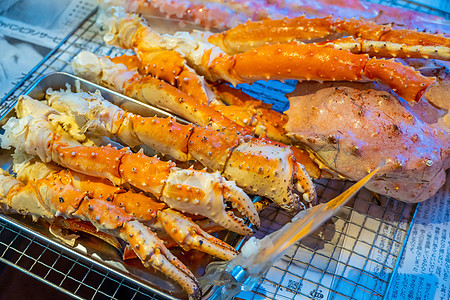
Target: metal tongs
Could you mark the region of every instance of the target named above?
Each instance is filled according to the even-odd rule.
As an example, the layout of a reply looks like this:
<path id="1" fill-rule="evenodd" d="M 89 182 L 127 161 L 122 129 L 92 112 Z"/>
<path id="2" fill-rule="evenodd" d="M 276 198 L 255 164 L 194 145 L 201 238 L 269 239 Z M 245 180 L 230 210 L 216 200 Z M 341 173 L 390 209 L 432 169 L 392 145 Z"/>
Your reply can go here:
<path id="1" fill-rule="evenodd" d="M 198 279 L 204 291 L 211 289 L 205 299 L 230 299 L 242 291 L 250 291 L 258 282 L 260 278 L 268 269 L 272 265 L 281 258 L 285 251 L 292 245 L 314 231 L 330 218 L 362 188 L 378 171 L 382 167 L 381 163 L 377 168 L 337 197 L 326 203 L 320 204 L 299 213 L 288 223 L 278 230 L 260 240 L 253 237 L 248 240 L 243 246 L 240 254 L 230 261 L 210 263 L 207 267 L 205 275 Z"/>

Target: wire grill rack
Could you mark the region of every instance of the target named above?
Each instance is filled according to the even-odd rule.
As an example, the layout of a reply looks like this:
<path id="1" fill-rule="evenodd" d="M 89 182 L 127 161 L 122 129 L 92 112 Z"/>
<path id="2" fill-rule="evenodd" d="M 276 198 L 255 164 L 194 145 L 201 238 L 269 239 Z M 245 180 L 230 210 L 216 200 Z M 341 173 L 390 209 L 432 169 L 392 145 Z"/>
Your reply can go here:
<path id="1" fill-rule="evenodd" d="M 155 296 L 138 286 L 132 284 L 114 275 L 97 269 L 91 264 L 81 261 L 79 258 L 72 255 L 25 231 L 0 221 L 0 261 L 21 271 L 56 289 L 77 299 L 98 299 L 102 298 L 115 299 L 156 299 Z"/>
<path id="2" fill-rule="evenodd" d="M 435 1 L 413 0 L 364 0 L 364 1 L 376 3 L 384 5 L 389 6 L 404 8 L 424 13 L 435 15 L 442 17 L 446 19 L 450 19 L 450 3 L 444 0 L 439 1 Z"/>
<path id="3" fill-rule="evenodd" d="M 314 234 L 288 250 L 287 254 L 278 262 L 269 269 L 256 288 L 251 291 L 239 294 L 235 299 L 380 299 L 385 296 L 391 277 L 395 270 L 415 213 L 415 206 L 375 195 L 362 189 L 352 203 Z M 152 292 L 125 279 L 99 269 L 89 262 L 38 236 L 33 235 L 25 229 L 9 224 L 6 215 L 0 223 L 0 261 L 22 271 L 62 292 L 81 299 L 94 299 L 102 298 L 123 299 L 158 298 Z M 72 73 L 70 64 L 74 56 L 83 50 L 88 50 L 98 55 L 108 55 L 113 56 L 123 53 L 123 50 L 112 48 L 104 44 L 98 28 L 95 23 L 95 11 L 90 16 L 51 52 L 5 96 L 0 104 L 0 116 L 4 116 L 14 106 L 16 99 L 35 83 L 37 79 L 46 74 L 59 71 Z M 243 87 L 244 90 L 259 98 L 274 103 L 274 107 L 280 111 L 286 109 L 286 98 L 272 95 L 283 95 L 293 89 L 296 83 L 288 81 L 283 84 L 276 82 Z M 255 235 L 259 238 L 277 229 L 290 220 L 291 216 L 274 206 L 270 206 L 261 213 L 262 226 Z M 316 182 L 319 199 L 326 202 L 344 191 L 351 183 L 328 180 L 320 180 Z"/>

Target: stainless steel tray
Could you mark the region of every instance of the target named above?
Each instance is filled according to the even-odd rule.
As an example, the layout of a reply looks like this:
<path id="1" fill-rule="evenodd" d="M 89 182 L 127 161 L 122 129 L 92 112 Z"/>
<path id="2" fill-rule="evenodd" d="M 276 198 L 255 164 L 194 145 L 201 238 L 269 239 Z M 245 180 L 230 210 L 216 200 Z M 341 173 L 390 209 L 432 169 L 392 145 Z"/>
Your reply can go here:
<path id="1" fill-rule="evenodd" d="M 84 235 L 78 239 L 76 247 L 72 248 L 65 245 L 48 231 L 48 226 L 42 222 L 34 223 L 28 218 L 0 214 L 1 219 L 20 228 L 25 231 L 86 261 L 106 271 L 120 276 L 139 285 L 146 287 L 159 296 L 171 299 L 188 298 L 183 290 L 176 284 L 159 272 L 144 267 L 138 259 L 123 261 L 118 251 L 104 242 L 92 236 Z M 23 94 L 39 100 L 44 99 L 48 88 L 55 90 L 66 89 L 70 86 L 74 90 L 77 81 L 82 90 L 92 92 L 99 90 L 104 98 L 125 109 L 146 116 L 154 116 L 167 117 L 172 115 L 164 111 L 142 103 L 67 73 L 59 72 L 43 76 Z M 193 272 L 197 276 L 201 276 L 206 265 L 215 259 L 203 253 L 192 253 L 183 256 L 182 260 Z M 0 158 L 0 163 L 5 170 L 11 171 L 12 162 L 11 151 L 2 151 Z M 241 238 L 236 234 L 228 232 L 220 232 L 220 237 L 231 244 L 236 244 Z M 13 107 L 0 122 L 4 122 L 10 117 L 14 115 Z M 181 249 L 174 249 L 174 254 L 181 253 Z M 186 121 L 179 119 L 182 123 Z"/>

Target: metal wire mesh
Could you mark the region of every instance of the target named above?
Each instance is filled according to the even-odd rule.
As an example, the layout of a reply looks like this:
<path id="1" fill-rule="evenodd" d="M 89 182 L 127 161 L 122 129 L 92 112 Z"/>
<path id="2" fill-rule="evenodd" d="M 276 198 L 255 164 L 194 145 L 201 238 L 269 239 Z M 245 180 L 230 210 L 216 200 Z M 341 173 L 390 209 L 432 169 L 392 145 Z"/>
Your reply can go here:
<path id="1" fill-rule="evenodd" d="M 115 299 L 156 299 L 144 289 L 129 283 L 122 278 L 118 278 L 112 274 L 103 272 L 96 269 L 93 265 L 85 263 L 77 257 L 73 257 L 61 250 L 56 249 L 35 236 L 31 236 L 21 230 L 3 222 L 0 222 L 0 261 L 17 269 L 55 288 L 64 293 L 79 299 L 98 299 L 102 298 Z"/>
<path id="2" fill-rule="evenodd" d="M 399 7 L 408 9 L 424 13 L 435 15 L 442 17 L 446 19 L 450 19 L 450 4 L 446 1 L 432 1 L 428 2 L 426 1 L 404 0 L 364 0 L 370 2 L 377 3 L 388 6 Z M 439 6 L 435 4 L 443 4 Z"/>
<path id="3" fill-rule="evenodd" d="M 240 293 L 236 299 L 300 299 L 305 298 L 324 299 L 378 299 L 384 296 L 391 276 L 395 271 L 396 265 L 415 211 L 415 206 L 382 197 L 378 198 L 366 190 L 362 190 L 351 205 L 347 207 L 314 234 L 288 250 L 287 254 L 277 263 L 270 268 L 253 291 Z M 101 298 L 124 299 L 157 298 L 144 289 L 112 274 L 102 271 L 74 256 L 56 248 L 27 233 L 8 224 L 0 221 L 0 261 L 12 266 L 57 289 L 76 298 Z M 19 82 L 13 90 L 3 98 L 0 107 L 0 115 L 4 116 L 13 106 L 17 98 L 35 83 L 37 79 L 43 75 L 57 71 L 72 72 L 70 65 L 74 56 L 83 50 L 88 50 L 98 55 L 109 55 L 114 56 L 124 51 L 104 45 L 93 13 L 37 66 Z M 274 108 L 281 111 L 287 109 L 286 99 L 273 99 L 274 91 L 281 96 L 293 89 L 295 82 L 283 83 L 258 83 L 251 86 L 243 86 L 242 89 L 264 100 L 274 103 Z M 290 220 L 291 216 L 274 206 L 270 206 L 261 213 L 261 229 L 255 235 L 259 238 L 277 229 Z M 327 180 L 316 181 L 318 195 L 321 201 L 328 201 L 343 191 L 351 184 Z"/>
<path id="4" fill-rule="evenodd" d="M 407 234 L 411 220 L 415 211 L 415 206 L 382 197 L 378 198 L 366 190 L 362 190 L 358 194 L 355 201 L 348 207 L 346 207 L 328 223 L 324 224 L 320 230 L 289 249 L 287 254 L 277 263 L 269 269 L 257 287 L 251 292 L 238 294 L 238 298 L 245 299 L 301 299 L 305 298 L 322 299 L 379 299 L 384 297 L 391 276 L 394 272 L 397 260 Z M 261 213 L 262 223 L 261 230 L 255 234 L 259 238 L 279 228 L 292 217 L 274 206 L 272 206 Z M 330 180 L 316 182 L 320 200 L 326 201 L 336 196 L 349 187 L 350 183 L 344 184 Z"/>

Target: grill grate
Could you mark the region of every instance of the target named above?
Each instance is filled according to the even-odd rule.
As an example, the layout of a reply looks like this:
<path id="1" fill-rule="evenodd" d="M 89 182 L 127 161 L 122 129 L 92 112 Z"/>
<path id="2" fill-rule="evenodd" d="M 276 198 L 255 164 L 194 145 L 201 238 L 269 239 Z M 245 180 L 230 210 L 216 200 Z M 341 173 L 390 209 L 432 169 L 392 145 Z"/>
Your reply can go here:
<path id="1" fill-rule="evenodd" d="M 325 299 L 379 299 L 384 297 L 392 274 L 394 273 L 415 212 L 415 206 L 382 197 L 378 198 L 367 190 L 361 190 L 353 202 L 330 221 L 323 225 L 321 229 L 290 249 L 284 257 L 270 268 L 253 291 L 240 293 L 236 299 L 301 299 L 306 298 Z M 118 299 L 126 299 L 157 298 L 150 291 L 114 274 L 97 269 L 94 265 L 35 236 L 5 221 L 0 221 L 0 261 L 16 268 L 68 295 L 81 299 L 107 298 Z M 13 107 L 17 97 L 25 92 L 43 75 L 58 71 L 72 73 L 70 65 L 73 57 L 83 50 L 89 50 L 98 55 L 109 55 L 114 56 L 125 52 L 105 45 L 95 23 L 95 11 L 14 87 L 14 89 L 1 100 L 0 107 L 0 116 L 4 116 Z M 287 105 L 283 95 L 294 88 L 295 83 L 288 81 L 284 84 L 276 82 L 266 83 L 257 83 L 252 86 L 243 86 L 243 90 L 259 98 L 274 103 L 274 109 L 285 110 Z M 270 206 L 261 213 L 261 228 L 255 235 L 259 238 L 277 229 L 290 220 L 291 216 L 274 206 Z M 319 199 L 326 202 L 344 191 L 352 183 L 321 180 L 316 182 Z"/>
<path id="2" fill-rule="evenodd" d="M 257 287 L 251 292 L 243 292 L 237 296 L 243 299 L 301 299 L 305 298 L 324 299 L 381 299 L 385 295 L 391 275 L 395 272 L 396 264 L 415 212 L 415 206 L 383 197 L 379 198 L 367 190 L 361 190 L 350 206 L 346 207 L 328 223 L 324 224 L 320 230 L 289 249 L 287 254 L 269 269 Z M 261 238 L 266 234 L 278 229 L 290 219 L 289 215 L 275 206 L 271 206 L 261 213 L 262 224 L 260 231 L 256 233 L 256 237 Z M 323 201 L 330 200 L 349 187 L 351 183 L 342 183 L 329 180 L 316 181 L 319 198 Z"/>
<path id="3" fill-rule="evenodd" d="M 119 278 L 112 274 L 95 269 L 93 265 L 85 263 L 78 258 L 70 255 L 61 250 L 59 250 L 36 237 L 24 232 L 20 229 L 0 221 L 0 261 L 21 271 L 56 289 L 77 299 L 92 299 L 96 298 L 123 299 L 156 299 L 153 295 L 149 294 L 146 290 L 129 283 L 122 278 Z"/>
<path id="4" fill-rule="evenodd" d="M 450 19 L 450 4 L 444 0 L 445 1 L 433 1 L 429 2 L 422 0 L 364 0 L 364 1 L 382 4 L 383 5 L 404 8 L 412 10 L 423 13 L 440 16 L 446 19 Z"/>

